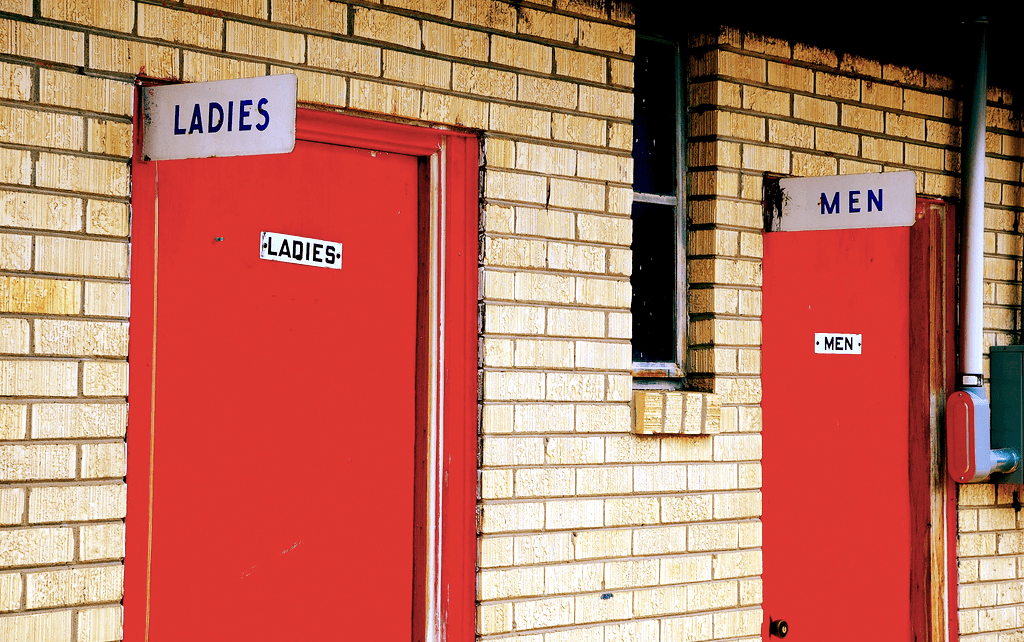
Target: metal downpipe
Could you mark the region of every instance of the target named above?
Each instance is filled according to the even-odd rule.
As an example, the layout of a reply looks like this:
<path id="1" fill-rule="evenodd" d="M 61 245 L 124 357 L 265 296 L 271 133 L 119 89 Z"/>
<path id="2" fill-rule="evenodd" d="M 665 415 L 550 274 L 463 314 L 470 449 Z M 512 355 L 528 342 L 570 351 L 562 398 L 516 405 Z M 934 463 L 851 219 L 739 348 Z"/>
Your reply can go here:
<path id="1" fill-rule="evenodd" d="M 963 105 L 962 178 L 961 196 L 964 206 L 964 222 L 962 228 L 962 244 L 960 268 L 960 321 L 959 336 L 960 350 L 958 388 L 976 388 L 984 398 L 983 375 L 983 302 L 985 158 L 987 75 L 986 19 L 982 16 L 974 24 L 977 46 L 977 54 L 972 86 Z"/>
<path id="2" fill-rule="evenodd" d="M 980 17 L 974 23 L 977 51 L 971 88 L 963 104 L 962 172 L 961 195 L 964 206 L 960 263 L 960 352 L 957 390 L 947 401 L 947 457 L 950 473 L 956 481 L 963 483 L 987 481 L 993 473 L 1011 472 L 1019 465 L 1020 457 L 1013 449 L 991 450 L 990 407 L 983 383 L 983 352 L 984 200 L 986 165 L 985 157 L 987 82 L 986 18 Z"/>

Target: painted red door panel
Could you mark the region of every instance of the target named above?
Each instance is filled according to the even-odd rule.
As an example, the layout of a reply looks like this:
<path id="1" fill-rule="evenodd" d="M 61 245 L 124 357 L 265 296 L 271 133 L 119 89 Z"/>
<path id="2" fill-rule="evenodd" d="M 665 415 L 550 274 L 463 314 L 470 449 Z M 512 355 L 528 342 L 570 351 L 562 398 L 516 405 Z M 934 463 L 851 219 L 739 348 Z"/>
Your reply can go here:
<path id="1" fill-rule="evenodd" d="M 860 640 L 873 632 L 887 639 L 910 639 L 910 521 L 908 463 L 910 228 L 877 229 L 774 233 L 765 235 L 763 302 L 763 523 L 765 640 L 770 619 L 787 620 L 790 640 Z M 815 354 L 814 333 L 862 334 L 862 354 Z"/>
<path id="2" fill-rule="evenodd" d="M 419 166 L 416 157 L 300 141 L 289 155 L 160 162 L 156 167 L 158 199 L 154 408 L 152 434 L 152 517 L 129 505 L 129 540 L 134 520 L 153 520 L 147 626 L 151 642 L 178 640 L 412 639 L 414 453 L 417 436 L 416 390 Z M 259 259 L 260 233 L 266 231 L 342 242 L 341 271 Z M 136 620 L 126 618 L 127 633 L 137 639 Z"/>

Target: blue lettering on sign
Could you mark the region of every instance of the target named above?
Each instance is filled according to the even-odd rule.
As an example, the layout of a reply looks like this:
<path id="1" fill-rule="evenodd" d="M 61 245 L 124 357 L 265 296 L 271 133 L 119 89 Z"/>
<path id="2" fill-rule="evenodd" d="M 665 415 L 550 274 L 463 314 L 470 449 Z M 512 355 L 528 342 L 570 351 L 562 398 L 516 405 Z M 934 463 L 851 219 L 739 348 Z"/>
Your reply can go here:
<path id="1" fill-rule="evenodd" d="M 217 133 L 226 126 L 226 131 L 231 132 L 237 127 L 237 131 L 251 131 L 254 125 L 259 132 L 268 129 L 271 116 L 268 99 L 264 97 L 257 100 L 247 99 L 238 101 L 238 119 L 235 118 L 235 101 L 227 101 L 226 117 L 224 105 L 213 100 L 206 105 L 206 118 L 204 122 L 204 105 L 193 103 L 192 114 L 187 127 L 182 126 L 181 117 L 182 105 L 175 105 L 173 128 L 174 135 Z M 261 118 L 259 122 L 252 122 L 254 116 Z M 255 114 L 251 108 L 255 102 L 256 106 Z"/>
<path id="2" fill-rule="evenodd" d="M 882 202 L 883 190 L 880 188 L 878 191 L 878 195 L 876 200 L 874 193 L 870 190 L 868 190 L 868 211 L 871 212 L 872 210 L 872 204 L 876 205 L 878 210 L 881 211 L 883 207 L 882 206 Z"/>
<path id="3" fill-rule="evenodd" d="M 829 213 L 830 214 L 839 212 L 839 193 L 836 192 L 831 202 L 828 201 L 825 193 L 821 193 L 821 214 Z"/>
<path id="4" fill-rule="evenodd" d="M 841 192 L 836 192 L 832 195 L 831 201 L 823 191 L 820 195 L 820 212 L 822 215 L 829 214 L 837 214 L 842 213 L 840 209 L 841 197 Z M 867 190 L 867 212 L 877 211 L 881 212 L 883 209 L 883 189 L 877 189 L 877 195 L 874 190 Z M 848 206 L 847 213 L 860 213 L 862 210 L 862 203 L 860 196 L 862 192 L 859 190 L 851 190 L 847 192 L 847 198 L 845 202 Z"/>

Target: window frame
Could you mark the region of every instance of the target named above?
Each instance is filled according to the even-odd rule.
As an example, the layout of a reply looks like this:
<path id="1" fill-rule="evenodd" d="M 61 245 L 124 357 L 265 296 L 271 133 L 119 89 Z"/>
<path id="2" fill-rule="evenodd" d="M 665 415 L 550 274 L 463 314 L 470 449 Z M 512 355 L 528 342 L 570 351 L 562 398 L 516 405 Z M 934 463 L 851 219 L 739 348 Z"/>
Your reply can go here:
<path id="1" fill-rule="evenodd" d="M 687 111 L 685 96 L 685 78 L 682 65 L 683 48 L 679 41 L 645 33 L 637 33 L 637 41 L 646 40 L 674 47 L 675 51 L 674 79 L 675 103 L 675 138 L 676 150 L 675 195 L 652 194 L 633 191 L 633 202 L 673 206 L 674 215 L 675 243 L 675 270 L 673 308 L 674 361 L 632 361 L 633 388 L 682 388 L 682 379 L 687 375 L 687 340 L 689 320 L 687 301 L 686 241 L 687 237 L 686 194 L 687 164 L 685 122 Z"/>

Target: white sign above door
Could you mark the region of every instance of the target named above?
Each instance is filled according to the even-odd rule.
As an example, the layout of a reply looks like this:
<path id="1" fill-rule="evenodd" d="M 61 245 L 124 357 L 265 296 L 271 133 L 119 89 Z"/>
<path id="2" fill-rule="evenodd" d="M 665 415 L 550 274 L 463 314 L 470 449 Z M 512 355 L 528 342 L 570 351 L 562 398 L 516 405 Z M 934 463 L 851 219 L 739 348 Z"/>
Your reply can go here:
<path id="1" fill-rule="evenodd" d="M 147 87 L 143 90 L 144 125 L 143 140 L 143 160 L 162 160 L 289 153 L 294 148 L 297 83 L 295 74 L 209 82 Z"/>
<path id="2" fill-rule="evenodd" d="M 911 171 L 781 179 L 782 209 L 778 231 L 827 230 L 911 226 L 915 219 L 916 190 L 915 173 Z"/>

